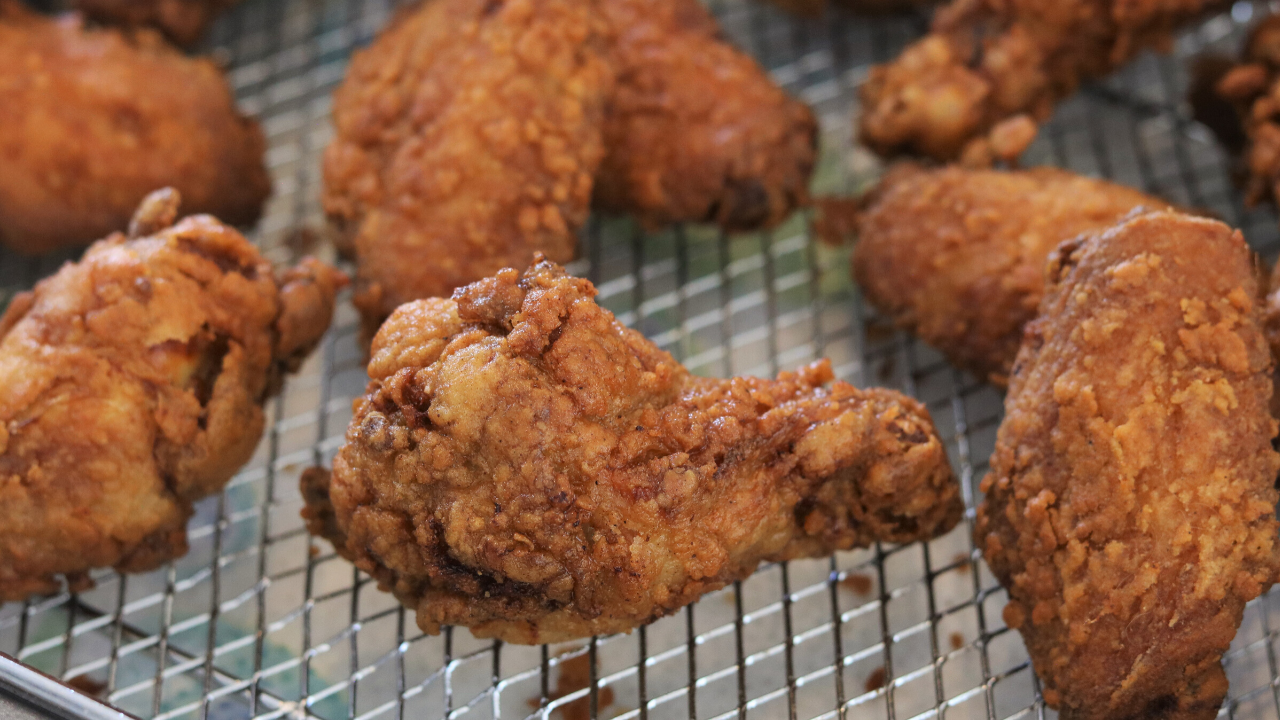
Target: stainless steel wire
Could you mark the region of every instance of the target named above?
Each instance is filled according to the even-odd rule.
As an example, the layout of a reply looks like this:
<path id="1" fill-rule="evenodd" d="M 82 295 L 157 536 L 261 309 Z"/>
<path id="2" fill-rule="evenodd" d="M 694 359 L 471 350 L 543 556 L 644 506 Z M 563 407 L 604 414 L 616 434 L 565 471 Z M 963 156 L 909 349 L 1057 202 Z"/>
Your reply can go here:
<path id="1" fill-rule="evenodd" d="M 309 539 L 299 517 L 298 475 L 306 466 L 331 460 L 365 380 L 353 311 L 345 301 L 323 346 L 267 408 L 271 422 L 257 454 L 221 495 L 201 503 L 190 525 L 191 553 L 157 572 L 126 577 L 99 570 L 96 589 L 0 607 L 0 650 L 141 717 L 168 718 L 685 718 L 1054 718 L 1043 705 L 1020 639 L 1000 619 L 1005 597 L 971 542 L 974 503 L 1001 415 L 1001 395 L 949 366 L 934 351 L 893 330 L 862 303 L 848 273 L 848 250 L 817 243 L 802 212 L 772 232 L 731 236 L 698 225 L 645 234 L 624 218 L 592 217 L 572 269 L 597 283 L 600 302 L 702 375 L 767 374 L 829 356 L 842 379 L 902 389 L 925 402 L 943 431 L 970 510 L 959 529 L 930 543 L 872 548 L 823 559 L 763 567 L 752 577 L 633 634 L 534 649 L 474 639 L 465 629 L 424 637 L 404 610 L 322 542 Z M 319 154 L 330 137 L 329 98 L 353 50 L 369 42 L 394 9 L 393 0 L 248 0 L 216 26 L 206 49 L 225 60 L 240 103 L 264 122 L 276 192 L 254 237 L 274 261 L 327 248 L 319 199 Z M 1186 60 L 1205 50 L 1230 51 L 1266 3 L 1244 2 L 1179 39 L 1172 58 L 1146 56 L 1063 104 L 1027 155 L 1027 164 L 1052 164 L 1129 183 L 1238 225 L 1269 260 L 1280 247 L 1275 215 L 1243 207 L 1226 157 L 1185 108 Z M 874 181 L 882 166 L 850 139 L 857 89 L 871 64 L 889 58 L 926 27 L 920 16 L 869 21 L 837 10 L 821 20 L 797 20 L 755 0 L 721 0 L 711 4 L 728 34 L 761 61 L 784 86 L 810 103 L 821 117 L 823 154 L 814 185 L 819 195 L 856 193 Z M 1223 717 L 1280 719 L 1279 590 L 1252 604 L 1226 661 L 1232 689 Z M 0 304 L 74 255 L 30 259 L 0 253 Z"/>

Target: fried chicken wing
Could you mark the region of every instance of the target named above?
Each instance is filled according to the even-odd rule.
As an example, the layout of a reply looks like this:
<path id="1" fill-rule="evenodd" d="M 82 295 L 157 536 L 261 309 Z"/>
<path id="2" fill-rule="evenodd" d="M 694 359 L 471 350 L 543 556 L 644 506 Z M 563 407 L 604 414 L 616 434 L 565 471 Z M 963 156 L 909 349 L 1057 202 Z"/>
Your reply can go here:
<path id="1" fill-rule="evenodd" d="M 358 272 L 355 301 L 363 316 L 368 337 L 399 304 L 419 298 L 447 295 L 455 288 L 511 265 L 525 265 L 537 250 L 560 262 L 573 258 L 577 230 L 587 218 L 594 176 L 604 152 L 601 139 L 605 94 L 612 77 L 603 58 L 603 25 L 593 3 L 574 0 L 435 0 L 402 12 L 369 48 L 357 54 L 334 100 L 335 139 L 324 155 L 326 212 L 353 236 Z"/>
<path id="2" fill-rule="evenodd" d="M 940 0 L 830 0 L 832 5 L 850 10 L 851 12 L 875 16 L 905 13 L 930 7 L 937 4 Z M 827 0 L 770 0 L 778 7 L 798 15 L 809 17 L 819 16 L 824 12 L 828 4 Z"/>
<path id="3" fill-rule="evenodd" d="M 52 20 L 25 10 L 9 0 L 0 0 L 0 157 L 4 158 L 0 179 L 0 242 L 24 253 L 37 253 L 67 245 L 84 245 L 111 232 L 123 230 L 134 208 L 153 190 L 167 186 L 178 188 L 191 211 L 215 214 L 229 224 L 247 224 L 256 220 L 271 186 L 264 165 L 264 138 L 256 122 L 239 115 L 222 72 L 211 61 L 186 58 L 146 31 L 128 37 L 115 30 L 86 30 L 74 15 Z"/>
<path id="4" fill-rule="evenodd" d="M 698 0 L 602 0 L 600 7 L 613 29 L 614 40 L 608 57 L 616 73 L 617 85 L 608 103 L 604 129 L 605 157 L 596 180 L 595 205 L 608 211 L 634 214 L 648 228 L 680 222 L 715 222 L 729 230 L 750 230 L 777 224 L 808 199 L 808 186 L 815 160 L 818 127 L 810 108 L 778 87 L 752 58 L 723 40 L 717 22 Z"/>
<path id="5" fill-rule="evenodd" d="M 907 48 L 896 61 L 873 68 L 860 93 L 863 111 L 860 122 L 860 140 L 881 154 L 917 153 L 943 160 L 960 159 L 971 165 L 989 164 L 993 159 L 1015 159 L 1035 137 L 1035 124 L 1049 117 L 1056 103 L 1076 90 L 1081 82 L 1106 75 L 1146 48 L 1164 49 L 1172 42 L 1172 31 L 1210 11 L 1228 6 L 1229 0 L 954 0 L 936 12 L 931 33 Z"/>
<path id="6" fill-rule="evenodd" d="M 1196 118 L 1210 121 L 1215 131 L 1230 150 L 1234 131 L 1240 129 L 1244 132 L 1243 158 L 1248 177 L 1246 199 L 1249 204 L 1256 204 L 1267 199 L 1280 200 L 1280 15 L 1272 15 L 1263 19 L 1251 32 L 1245 46 L 1242 62 L 1223 73 L 1215 87 L 1218 96 L 1233 104 L 1236 112 L 1235 125 L 1218 118 L 1204 118 L 1199 112 Z"/>
<path id="7" fill-rule="evenodd" d="M 237 4 L 243 0 L 75 0 L 75 6 L 91 19 L 99 22 L 131 28 L 152 27 L 159 29 L 171 40 L 181 46 L 188 47 L 200 40 L 208 26 L 225 10 Z"/>
<path id="8" fill-rule="evenodd" d="M 925 407 L 891 390 L 863 390 L 835 381 L 826 362 L 769 380 L 697 378 L 594 302 L 595 287 L 544 261 L 522 274 L 510 269 L 459 290 L 452 300 L 430 299 L 404 305 L 384 324 L 374 341 L 368 392 L 354 404 L 354 415 L 331 474 L 313 471 L 302 483 L 309 526 L 416 612 L 421 629 L 436 634 L 442 625 L 464 625 L 480 636 L 529 645 L 629 630 L 673 612 L 707 592 L 750 574 L 761 561 L 821 555 L 882 540 L 908 543 L 951 530 L 963 511 L 959 489 Z"/>
<path id="9" fill-rule="evenodd" d="M 1018 355 L 989 476 L 980 485 L 987 498 L 978 511 L 975 538 L 991 568 L 1010 594 L 1004 620 L 1022 633 L 1049 704 L 1068 720 L 1186 719 L 1215 717 L 1227 691 L 1227 679 L 1220 662 L 1241 621 L 1244 605 L 1270 587 L 1280 569 L 1273 483 L 1280 461 L 1270 444 L 1278 426 L 1269 413 L 1271 359 L 1259 325 L 1261 313 L 1249 250 L 1241 236 L 1220 223 L 1166 212 L 1140 216 L 1104 233 L 1063 243 L 1049 263 L 1047 293 Z"/>
<path id="10" fill-rule="evenodd" d="M 186 552 L 185 526 L 195 500 L 217 492 L 253 453 L 262 432 L 264 395 L 278 384 L 277 376 L 316 343 L 328 324 L 335 292 L 346 280 L 342 274 L 312 259 L 278 277 L 261 255 L 240 234 L 209 216 L 188 217 L 175 225 L 178 195 L 167 190 L 150 196 L 138 212 L 134 235 L 115 234 L 90 246 L 83 257 L 13 300 L 0 322 L 0 601 L 21 600 L 33 594 L 56 592 L 64 575 L 73 588 L 85 586 L 91 568 L 113 566 L 122 571 L 147 570 Z"/>
<path id="11" fill-rule="evenodd" d="M 1014 172 L 957 168 L 925 169 L 911 164 L 894 167 L 866 199 L 857 221 L 858 242 L 854 252 L 853 273 L 866 299 L 894 322 L 943 352 L 955 365 L 1003 386 L 1021 341 L 1023 328 L 1034 316 L 1044 291 L 1044 263 L 1057 244 L 1082 233 L 1104 230 L 1137 207 L 1164 209 L 1168 203 L 1129 188 L 1051 168 Z"/>

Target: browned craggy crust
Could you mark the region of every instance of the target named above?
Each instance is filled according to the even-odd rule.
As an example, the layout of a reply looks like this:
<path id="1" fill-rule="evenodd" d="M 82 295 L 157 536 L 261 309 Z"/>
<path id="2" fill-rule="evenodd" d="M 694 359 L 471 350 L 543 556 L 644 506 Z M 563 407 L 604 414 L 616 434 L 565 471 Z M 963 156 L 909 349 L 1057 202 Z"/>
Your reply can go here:
<path id="1" fill-rule="evenodd" d="M 989 163 L 995 158 L 1016 158 L 1034 136 L 1034 123 L 1047 119 L 1057 102 L 1073 93 L 1083 81 L 1104 76 L 1145 49 L 1165 49 L 1172 41 L 1172 31 L 1210 11 L 1230 5 L 1229 0 L 954 0 L 937 11 L 930 34 L 906 48 L 895 61 L 873 68 L 860 93 L 864 111 L 859 121 L 860 140 L 881 154 L 916 153 L 944 160 L 963 158 L 971 164 Z"/>
<path id="2" fill-rule="evenodd" d="M 324 209 L 353 238 L 358 271 L 355 301 L 363 316 L 367 338 L 398 305 L 422 297 L 447 296 L 453 289 L 510 265 L 527 265 L 536 250 L 559 262 L 573 258 L 577 232 L 587 217 L 595 174 L 603 155 L 601 132 L 605 95 L 613 78 L 602 57 L 604 27 L 592 0 L 433 0 L 403 11 L 369 48 L 357 53 L 334 99 L 335 139 L 324 154 Z"/>
<path id="3" fill-rule="evenodd" d="M 1247 201 L 1251 204 L 1280 198 L 1280 16 L 1272 15 L 1265 18 L 1253 28 L 1245 45 L 1242 61 L 1222 74 L 1215 86 L 1216 94 L 1233 105 L 1235 110 L 1234 128 L 1230 118 L 1217 119 L 1214 128 L 1224 143 L 1234 139 L 1232 132 L 1243 132 L 1245 139 L 1243 150 L 1244 168 L 1247 172 Z"/>
<path id="4" fill-rule="evenodd" d="M 1275 479 L 1280 459 L 1270 446 L 1278 426 L 1269 413 L 1271 359 L 1259 325 L 1261 315 L 1249 251 L 1240 235 L 1218 222 L 1159 212 L 1135 218 L 1103 234 L 1064 243 L 1049 262 L 1049 289 L 1020 349 L 989 474 L 981 486 L 987 500 L 978 510 L 975 538 L 994 573 L 1010 592 L 1004 620 L 1022 633 L 1049 702 L 1065 719 L 1214 718 L 1228 690 L 1220 661 L 1240 623 L 1244 605 L 1271 586 L 1278 569 Z"/>
<path id="5" fill-rule="evenodd" d="M 237 4 L 243 0 L 75 0 L 75 6 L 95 21 L 132 28 L 143 27 L 153 27 L 160 30 L 171 40 L 182 47 L 191 46 L 200 40 L 208 26 L 225 10 Z"/>
<path id="6" fill-rule="evenodd" d="M 10 0 L 0 0 L 0 159 L 0 243 L 24 253 L 39 253 L 63 246 L 82 245 L 124 228 L 134 209 L 153 190 L 170 185 L 180 191 L 190 212 L 211 213 L 233 226 L 256 222 L 271 187 L 264 163 L 265 141 L 257 123 L 239 114 L 223 73 L 212 61 L 184 57 L 149 31 L 126 35 L 114 30 L 86 30 L 77 17 L 48 18 L 26 11 Z"/>
<path id="7" fill-rule="evenodd" d="M 302 482 L 309 526 L 416 612 L 420 628 L 435 634 L 443 624 L 468 626 L 475 634 L 527 645 L 632 630 L 752 572 L 759 562 L 820 555 L 881 541 L 906 542 L 932 537 L 953 528 L 964 509 L 944 449 L 924 406 L 891 390 L 859 390 L 833 378 L 826 362 L 769 379 L 699 379 L 594 302 L 595 287 L 544 261 L 522 274 L 510 269 L 459 290 L 452 300 L 429 299 L 403 305 L 374 338 L 368 390 L 359 400 L 331 476 L 313 471 Z"/>
<path id="8" fill-rule="evenodd" d="M 252 454 L 264 426 L 261 405 L 276 376 L 317 341 L 328 325 L 334 295 L 346 276 L 313 260 L 277 278 L 268 262 L 236 231 L 207 216 L 189 217 L 173 226 L 178 196 L 170 191 L 148 198 L 135 224 L 152 234 L 130 237 L 117 233 L 91 246 L 79 262 L 70 264 L 13 300 L 0 322 L 0 602 L 59 590 L 64 575 L 73 587 L 83 587 L 91 568 L 113 566 L 125 572 L 150 569 L 186 552 L 185 526 L 195 500 L 218 491 Z"/>
<path id="9" fill-rule="evenodd" d="M 853 274 L 867 300 L 897 324 L 943 352 L 954 364 L 999 385 L 1004 385 L 1019 346 L 1024 325 L 1033 318 L 1044 291 L 1044 262 L 1060 242 L 1082 233 L 1104 230 L 1138 207 L 1163 210 L 1169 203 L 1126 187 L 1046 167 L 1020 172 L 963 169 L 954 166 L 929 170 L 911 164 L 894 167 L 867 198 L 858 219 L 858 240 L 853 261 Z"/>
<path id="10" fill-rule="evenodd" d="M 596 179 L 595 205 L 608 211 L 631 213 L 650 229 L 680 222 L 714 222 L 728 230 L 750 230 L 776 225 L 808 200 L 808 185 L 816 157 L 817 123 L 810 108 L 778 87 L 753 58 L 725 41 L 713 16 L 698 0 L 602 0 L 599 5 L 614 33 L 608 57 L 618 81 L 609 99 L 604 129 L 605 158 Z"/>

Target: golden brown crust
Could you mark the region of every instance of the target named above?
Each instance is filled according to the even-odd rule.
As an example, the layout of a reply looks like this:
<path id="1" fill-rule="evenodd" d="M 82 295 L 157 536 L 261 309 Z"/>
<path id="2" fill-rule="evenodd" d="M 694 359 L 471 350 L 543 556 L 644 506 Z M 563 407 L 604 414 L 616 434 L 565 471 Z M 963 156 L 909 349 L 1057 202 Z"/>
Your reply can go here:
<path id="1" fill-rule="evenodd" d="M 923 405 L 890 390 L 859 390 L 831 379 L 830 365 L 821 363 L 768 380 L 697 378 L 633 330 L 626 329 L 594 302 L 594 286 L 544 262 L 522 274 L 510 269 L 457 291 L 453 300 L 429 299 L 404 305 L 384 324 L 374 341 L 367 394 L 358 401 L 331 479 L 313 471 L 303 482 L 309 526 L 413 609 L 423 630 L 434 633 L 444 624 L 468 626 L 476 635 L 520 643 L 538 643 L 632 630 L 752 572 L 760 561 L 822 555 L 880 540 L 906 542 L 935 536 L 955 526 L 964 508 L 943 447 Z"/>
<path id="2" fill-rule="evenodd" d="M 1214 127 L 1226 143 L 1232 139 L 1231 131 L 1242 129 L 1245 136 L 1243 151 L 1244 164 L 1248 174 L 1246 200 L 1252 205 L 1270 198 L 1273 202 L 1280 198 L 1280 15 L 1272 15 L 1265 18 L 1252 30 L 1246 43 L 1241 62 L 1221 74 L 1214 86 L 1218 96 L 1235 106 L 1235 129 L 1226 120 L 1218 120 Z"/>
<path id="3" fill-rule="evenodd" d="M 594 176 L 602 156 L 601 130 L 605 93 L 612 79 L 603 58 L 602 25 L 593 3 L 574 0 L 434 0 L 401 13 L 370 47 L 356 55 L 334 99 L 335 139 L 324 155 L 326 212 L 352 235 L 359 268 L 355 300 L 364 318 L 367 337 L 399 304 L 419 298 L 448 295 L 453 289 L 509 265 L 526 265 L 537 250 L 560 262 L 573 258 L 577 230 L 587 218 Z"/>
<path id="4" fill-rule="evenodd" d="M 242 0 L 75 0 L 74 5 L 88 17 L 98 22 L 130 28 L 151 27 L 158 29 L 176 44 L 185 47 L 191 46 L 200 40 L 208 26 L 226 9 L 238 4 Z"/>
<path id="5" fill-rule="evenodd" d="M 854 275 L 866 299 L 897 324 L 943 352 L 955 365 L 1003 386 L 1016 355 L 1024 325 L 1033 318 L 1043 293 L 1045 260 L 1058 243 L 1082 233 L 1104 230 L 1139 206 L 1153 210 L 1167 208 L 1168 203 L 1126 187 L 1049 168 L 1012 172 L 947 167 L 933 170 L 905 164 L 892 169 L 869 196 L 858 220 L 858 239 L 853 262 Z"/>
<path id="6" fill-rule="evenodd" d="M 254 451 L 263 425 L 261 404 L 279 365 L 291 359 L 281 352 L 279 324 L 332 307 L 332 293 L 344 280 L 339 272 L 308 265 L 325 300 L 309 310 L 282 294 L 271 267 L 241 235 L 208 216 L 193 216 L 143 237 L 130 238 L 118 233 L 91 246 L 80 262 L 67 265 L 11 304 L 0 325 L 0 595 L 4 602 L 59 590 L 61 575 L 78 584 L 92 567 L 114 566 L 125 571 L 146 570 L 185 552 L 185 524 L 195 500 L 218 491 Z M 323 333 L 328 321 L 305 324 L 310 334 Z M 150 203 L 151 218 L 172 215 Z M 292 345 L 317 340 L 294 332 Z"/>
<path id="7" fill-rule="evenodd" d="M 873 68 L 860 93 L 864 111 L 860 120 L 860 140 L 881 154 L 916 153 L 944 160 L 961 158 L 974 166 L 1017 157 L 1034 137 L 1034 123 L 1048 118 L 1057 102 L 1074 92 L 1081 82 L 1107 74 L 1146 48 L 1162 49 L 1172 41 L 1172 30 L 1230 2 L 1223 0 L 954 0 L 937 11 L 930 34 L 908 47 L 896 61 Z"/>
<path id="8" fill-rule="evenodd" d="M 86 30 L 74 15 L 50 20 L 6 2 L 0 2 L 0 157 L 5 158 L 0 178 L 0 242 L 24 253 L 36 253 L 67 245 L 84 245 L 111 232 L 123 230 L 134 209 L 150 191 L 171 185 L 181 192 L 190 211 L 215 215 L 236 226 L 255 222 L 271 186 L 264 165 L 264 138 L 256 122 L 239 115 L 222 72 L 209 60 L 185 58 L 150 32 L 127 36 L 115 30 Z"/>
<path id="9" fill-rule="evenodd" d="M 723 40 L 717 22 L 698 0 L 604 0 L 599 4 L 615 35 L 608 57 L 618 81 L 609 100 L 604 130 L 606 154 L 597 177 L 594 203 L 606 211 L 632 213 L 648 228 L 681 222 L 715 222 L 729 230 L 749 230 L 776 225 L 808 199 L 808 185 L 816 154 L 817 126 L 811 109 L 776 86 L 755 60 Z"/>
<path id="10" fill-rule="evenodd" d="M 1267 408 L 1272 391 L 1270 354 L 1259 327 L 1260 313 L 1250 253 L 1241 236 L 1220 223 L 1169 213 L 1139 216 L 1103 234 L 1065 243 L 1050 260 L 1050 286 L 1018 356 L 990 472 L 981 487 L 987 498 L 978 511 L 975 535 L 991 568 L 1010 593 L 1005 622 L 1021 631 L 1050 704 L 1072 719 L 1213 718 L 1228 688 L 1220 662 L 1241 620 L 1244 604 L 1270 587 L 1279 569 L 1274 483 L 1280 459 L 1270 446 L 1277 427 Z"/>

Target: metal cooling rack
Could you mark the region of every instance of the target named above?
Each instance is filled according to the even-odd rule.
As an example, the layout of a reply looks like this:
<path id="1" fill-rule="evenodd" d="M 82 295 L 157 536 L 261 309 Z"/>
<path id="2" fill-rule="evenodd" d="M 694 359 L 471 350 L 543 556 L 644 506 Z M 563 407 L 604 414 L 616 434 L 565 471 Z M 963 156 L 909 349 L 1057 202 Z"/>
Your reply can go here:
<path id="1" fill-rule="evenodd" d="M 727 237 L 703 226 L 644 235 L 626 219 L 593 218 L 573 270 L 596 281 L 603 304 L 702 375 L 765 374 L 829 356 L 842 379 L 902 389 L 928 403 L 963 483 L 970 514 L 953 533 L 929 543 L 871 549 L 762 568 L 751 578 L 633 634 L 533 649 L 475 640 L 465 629 L 423 637 L 406 611 L 301 526 L 296 480 L 304 467 L 331 460 L 365 380 L 352 308 L 345 302 L 324 345 L 268 407 L 269 429 L 255 457 L 221 495 L 198 504 L 187 556 L 150 575 L 95 573 L 96 589 L 0 607 L 0 650 L 138 717 L 235 719 L 252 717 L 467 718 L 988 718 L 1048 717 L 1019 637 L 1001 623 L 1005 593 L 980 561 L 970 540 L 975 496 L 1001 415 L 1000 394 L 952 368 L 930 349 L 891 329 L 862 304 L 848 276 L 848 250 L 825 247 L 812 239 L 804 213 L 771 233 Z M 353 49 L 368 43 L 393 10 L 392 0 L 249 0 L 216 26 L 207 47 L 227 61 L 241 104 L 264 121 L 276 191 L 255 237 L 273 260 L 288 261 L 323 234 L 318 155 L 330 137 L 329 98 Z M 1263 4 L 1242 3 L 1179 40 L 1175 60 L 1147 57 L 1064 103 L 1027 155 L 1028 164 L 1052 164 L 1129 183 L 1190 207 L 1208 209 L 1239 228 L 1269 260 L 1280 246 L 1275 216 L 1243 208 L 1221 151 L 1184 108 L 1185 59 L 1207 48 L 1231 51 Z M 796 20 L 754 0 L 724 0 L 713 6 L 729 35 L 760 59 L 783 85 L 816 107 L 824 128 L 817 192 L 847 194 L 868 187 L 882 168 L 850 138 L 856 90 L 871 63 L 888 59 L 926 27 L 919 17 L 870 21 L 834 11 L 825 21 Z M 1280 589 L 1250 605 L 1226 663 L 1232 687 L 1224 717 L 1280 719 Z M 0 253 L 0 300 L 53 271 L 66 256 L 29 260 Z"/>

